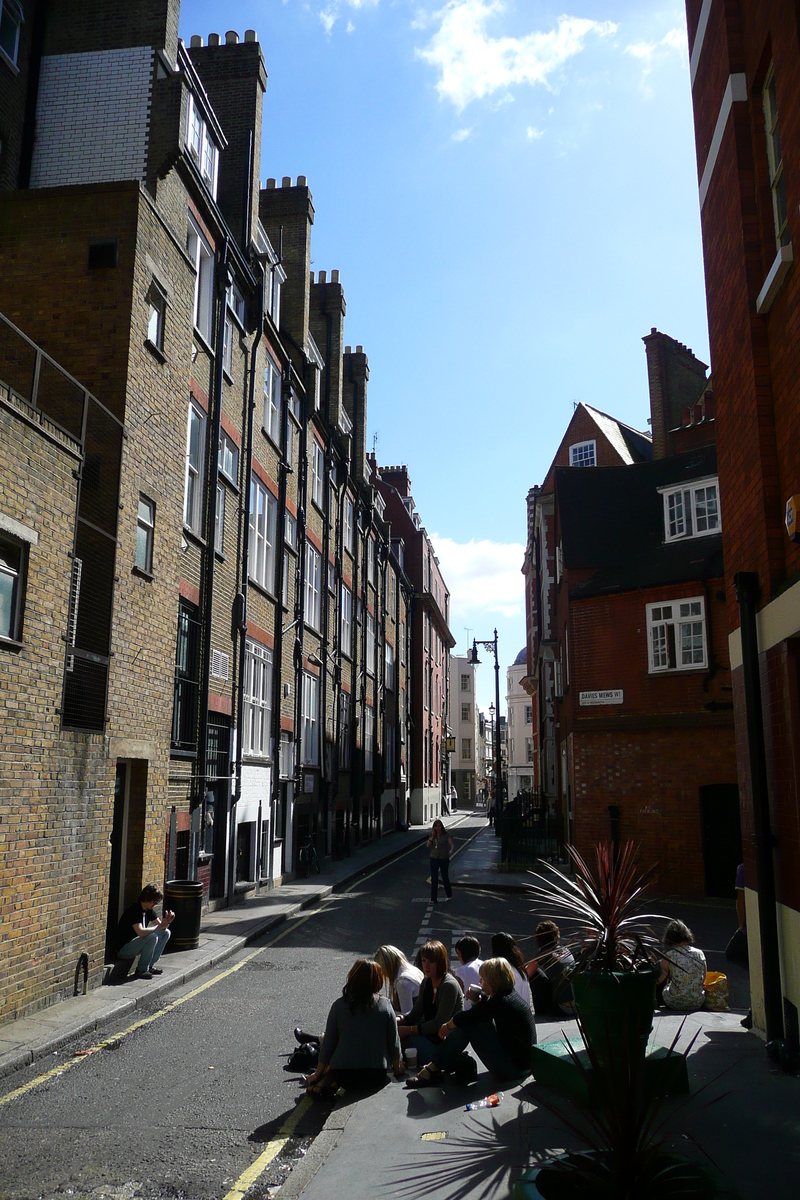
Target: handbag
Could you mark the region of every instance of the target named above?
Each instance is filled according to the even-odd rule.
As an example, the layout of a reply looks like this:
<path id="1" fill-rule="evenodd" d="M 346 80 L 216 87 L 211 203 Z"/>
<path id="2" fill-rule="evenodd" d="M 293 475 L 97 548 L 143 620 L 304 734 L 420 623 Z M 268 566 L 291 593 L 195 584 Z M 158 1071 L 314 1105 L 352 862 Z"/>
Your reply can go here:
<path id="1" fill-rule="evenodd" d="M 704 979 L 704 990 L 705 994 L 704 1009 L 711 1011 L 728 1011 L 729 984 L 727 976 L 720 972 L 707 972 Z"/>

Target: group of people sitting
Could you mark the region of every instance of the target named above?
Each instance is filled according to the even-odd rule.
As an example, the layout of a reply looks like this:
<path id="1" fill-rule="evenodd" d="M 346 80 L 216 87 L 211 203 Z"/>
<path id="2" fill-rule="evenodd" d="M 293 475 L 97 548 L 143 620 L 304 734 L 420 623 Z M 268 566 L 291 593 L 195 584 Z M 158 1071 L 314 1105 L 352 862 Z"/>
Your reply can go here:
<path id="1" fill-rule="evenodd" d="M 466 1052 L 470 1047 L 492 1075 L 502 1082 L 525 1078 L 530 1071 L 531 1051 L 537 1040 L 535 1018 L 575 1015 L 570 976 L 576 962 L 570 950 L 561 943 L 559 929 L 553 921 L 541 921 L 535 931 L 536 958 L 526 961 L 514 938 L 505 932 L 492 935 L 490 958 L 482 959 L 480 941 L 470 934 L 456 942 L 458 965 L 451 966 L 446 947 L 439 941 L 430 941 L 421 948 L 413 965 L 395 945 L 380 945 L 372 960 L 358 959 L 351 968 L 342 995 L 331 1006 L 324 1035 L 320 1038 L 297 1031 L 299 1039 L 319 1042 L 318 1067 L 305 1079 L 310 1094 L 319 1097 L 342 1088 L 368 1089 L 382 1085 L 390 1068 L 398 1079 L 407 1074 L 404 1058 L 421 1066 L 406 1082 L 409 1089 L 437 1085 L 451 1079 L 464 1085 L 477 1077 L 476 1060 Z M 671 921 L 665 932 L 657 999 L 667 1007 L 687 1011 L 702 1007 L 706 964 L 704 954 L 694 946 L 691 931 L 680 921 Z"/>

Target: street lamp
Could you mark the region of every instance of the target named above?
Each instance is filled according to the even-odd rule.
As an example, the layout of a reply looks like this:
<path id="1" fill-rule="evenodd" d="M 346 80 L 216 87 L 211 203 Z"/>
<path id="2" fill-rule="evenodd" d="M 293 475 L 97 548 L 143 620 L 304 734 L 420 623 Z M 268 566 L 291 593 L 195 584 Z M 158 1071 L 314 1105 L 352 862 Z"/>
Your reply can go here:
<path id="1" fill-rule="evenodd" d="M 473 645 L 469 661 L 474 665 L 479 665 L 480 661 L 478 657 L 477 649 L 479 645 L 494 653 L 495 675 L 495 702 L 496 718 L 494 732 L 494 764 L 493 768 L 495 809 L 495 835 L 499 837 L 499 821 L 502 814 L 503 804 L 500 759 L 500 720 L 499 685 L 498 635 L 495 627 L 493 640 L 473 639 Z"/>

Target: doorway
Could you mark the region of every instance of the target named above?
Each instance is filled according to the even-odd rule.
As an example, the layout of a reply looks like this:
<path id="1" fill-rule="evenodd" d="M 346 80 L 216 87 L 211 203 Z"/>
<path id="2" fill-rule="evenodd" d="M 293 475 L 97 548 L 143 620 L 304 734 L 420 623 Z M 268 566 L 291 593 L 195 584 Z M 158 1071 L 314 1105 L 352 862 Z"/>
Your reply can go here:
<path id="1" fill-rule="evenodd" d="M 118 922 L 125 909 L 137 899 L 142 889 L 143 856 L 148 764 L 146 760 L 118 760 L 116 766 L 112 830 L 110 842 L 111 854 L 107 913 L 106 946 L 107 955 L 113 952 Z"/>
<path id="2" fill-rule="evenodd" d="M 230 799 L 230 719 L 216 713 L 209 713 L 207 740 L 207 784 L 205 810 L 203 816 L 203 848 L 211 856 L 210 899 L 225 896 L 227 874 L 226 870 Z"/>
<path id="3" fill-rule="evenodd" d="M 742 844 L 738 786 L 731 784 L 701 786 L 700 792 L 705 888 L 706 895 L 714 897 L 733 898 L 735 891 L 736 868 L 742 861 Z"/>

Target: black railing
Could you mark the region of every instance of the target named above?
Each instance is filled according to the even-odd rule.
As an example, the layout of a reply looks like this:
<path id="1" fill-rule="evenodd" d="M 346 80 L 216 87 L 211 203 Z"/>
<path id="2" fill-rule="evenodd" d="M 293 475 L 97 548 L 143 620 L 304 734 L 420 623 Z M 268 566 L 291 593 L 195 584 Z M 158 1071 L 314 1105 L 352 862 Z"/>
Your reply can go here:
<path id="1" fill-rule="evenodd" d="M 505 869 L 530 868 L 541 858 L 554 863 L 559 856 L 557 817 L 548 815 L 546 802 L 536 793 L 522 792 L 506 803 L 500 820 L 501 828 L 501 850 L 502 862 Z"/>

